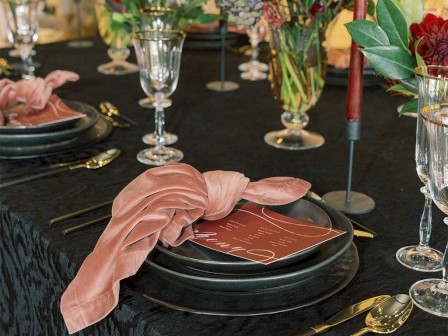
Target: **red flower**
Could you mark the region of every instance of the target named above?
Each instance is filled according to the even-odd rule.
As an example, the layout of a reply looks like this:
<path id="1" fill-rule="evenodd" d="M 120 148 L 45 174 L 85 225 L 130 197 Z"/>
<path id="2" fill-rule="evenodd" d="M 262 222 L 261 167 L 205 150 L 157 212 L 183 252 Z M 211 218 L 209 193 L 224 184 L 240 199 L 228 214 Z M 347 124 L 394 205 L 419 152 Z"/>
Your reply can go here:
<path id="1" fill-rule="evenodd" d="M 448 66 L 448 20 L 445 20 L 432 14 L 427 14 L 422 22 L 418 24 L 413 22 L 410 26 L 410 30 L 412 37 L 409 46 L 410 51 L 415 55 L 415 43 L 422 38 L 417 47 L 417 51 L 427 65 L 443 65 Z"/>
<path id="2" fill-rule="evenodd" d="M 319 0 L 316 0 L 310 9 L 310 12 L 311 18 L 315 18 L 316 14 L 316 13 L 321 12 L 325 9 L 324 8 L 321 4 Z"/>
<path id="3" fill-rule="evenodd" d="M 278 3 L 273 1 L 266 1 L 263 6 L 263 15 L 267 23 L 277 28 L 280 28 L 286 20 L 282 15 L 278 6 Z"/>

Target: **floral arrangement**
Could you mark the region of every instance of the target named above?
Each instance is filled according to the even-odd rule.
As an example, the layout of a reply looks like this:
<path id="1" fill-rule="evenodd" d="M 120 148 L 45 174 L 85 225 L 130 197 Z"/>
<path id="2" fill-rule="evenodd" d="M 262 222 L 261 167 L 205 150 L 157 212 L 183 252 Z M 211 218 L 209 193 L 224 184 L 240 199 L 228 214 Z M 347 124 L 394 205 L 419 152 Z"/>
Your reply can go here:
<path id="1" fill-rule="evenodd" d="M 323 41 L 326 28 L 333 18 L 343 9 L 352 6 L 353 0 L 221 0 L 217 0 L 217 5 L 225 10 L 228 15 L 228 20 L 233 22 L 238 26 L 247 26 L 254 23 L 263 16 L 271 29 L 271 50 L 275 48 L 275 52 L 271 52 L 271 85 L 274 96 L 284 109 L 292 113 L 304 112 L 315 104 L 321 93 L 325 82 L 324 78 L 326 66 Z"/>
<path id="2" fill-rule="evenodd" d="M 399 2 L 395 0 L 378 0 L 375 11 L 376 15 L 376 22 L 361 20 L 354 21 L 346 24 L 349 34 L 356 43 L 361 46 L 360 50 L 374 69 L 391 83 L 388 91 L 415 97 L 402 106 L 400 113 L 416 112 L 418 104 L 417 96 L 418 92 L 417 84 L 414 74 L 415 67 L 426 65 L 448 65 L 448 21 L 433 14 L 426 14 L 423 18 L 423 4 L 421 0 L 403 0 Z"/>
<path id="3" fill-rule="evenodd" d="M 146 8 L 170 8 L 175 12 L 176 20 L 178 23 L 178 28 L 184 30 L 193 25 L 211 23 L 217 20 L 219 16 L 213 14 L 205 13 L 202 6 L 208 1 L 206 0 L 105 0 L 105 4 L 109 11 L 113 13 L 110 29 L 113 30 L 124 30 L 128 32 L 139 28 L 141 24 L 141 9 Z"/>

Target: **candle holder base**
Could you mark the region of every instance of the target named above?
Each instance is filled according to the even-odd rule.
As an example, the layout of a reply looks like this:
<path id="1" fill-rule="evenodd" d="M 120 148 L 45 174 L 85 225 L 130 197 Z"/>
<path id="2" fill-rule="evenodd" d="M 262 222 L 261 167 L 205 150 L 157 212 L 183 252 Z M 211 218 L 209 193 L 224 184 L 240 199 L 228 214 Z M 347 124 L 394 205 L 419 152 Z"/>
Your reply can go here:
<path id="1" fill-rule="evenodd" d="M 227 92 L 236 90 L 239 88 L 239 84 L 234 82 L 228 81 L 213 81 L 206 84 L 206 88 L 213 91 L 223 92 Z"/>
<path id="2" fill-rule="evenodd" d="M 347 191 L 343 190 L 326 193 L 325 195 L 321 196 L 325 203 L 329 205 L 335 209 L 340 211 L 346 214 L 353 214 L 355 215 L 368 213 L 375 208 L 375 204 L 374 200 L 370 197 L 364 194 L 357 192 L 351 192 L 350 202 L 346 202 Z"/>

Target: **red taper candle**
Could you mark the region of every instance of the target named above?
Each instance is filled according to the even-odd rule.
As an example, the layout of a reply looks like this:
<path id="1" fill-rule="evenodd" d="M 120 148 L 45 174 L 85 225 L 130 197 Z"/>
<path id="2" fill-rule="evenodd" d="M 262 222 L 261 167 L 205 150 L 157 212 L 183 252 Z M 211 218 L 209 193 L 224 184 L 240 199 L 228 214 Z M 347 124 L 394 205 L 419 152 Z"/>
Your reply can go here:
<path id="1" fill-rule="evenodd" d="M 350 56 L 350 64 L 348 80 L 348 91 L 346 109 L 346 120 L 353 121 L 357 121 L 361 120 L 361 116 L 363 95 L 363 70 L 364 56 L 358 49 L 359 45 L 352 40 Z M 367 0 L 354 0 L 354 10 L 353 20 L 361 20 L 366 18 L 366 14 Z"/>

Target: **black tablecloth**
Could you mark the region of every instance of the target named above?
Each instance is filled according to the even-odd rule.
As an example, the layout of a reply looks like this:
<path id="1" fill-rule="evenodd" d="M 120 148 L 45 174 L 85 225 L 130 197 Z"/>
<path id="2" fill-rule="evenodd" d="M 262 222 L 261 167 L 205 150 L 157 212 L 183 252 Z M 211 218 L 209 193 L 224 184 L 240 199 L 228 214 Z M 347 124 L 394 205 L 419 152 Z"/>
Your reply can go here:
<path id="1" fill-rule="evenodd" d="M 108 76 L 97 73 L 96 66 L 108 61 L 105 44 L 96 39 L 94 47 L 86 49 L 68 49 L 66 42 L 37 46 L 35 59 L 41 63 L 36 75 L 43 76 L 56 69 L 72 70 L 80 74 L 80 80 L 63 86 L 55 91 L 63 98 L 81 101 L 97 107 L 100 101 L 110 100 L 125 114 L 138 122 L 140 126 L 127 129 L 115 129 L 106 140 L 83 149 L 54 156 L 29 159 L 3 159 L 0 163 L 2 176 L 37 169 L 50 163 L 76 159 L 114 147 L 122 148 L 122 155 L 113 163 L 98 171 L 78 170 L 41 179 L 1 190 L 0 289 L 0 335 L 67 335 L 60 311 L 60 297 L 104 229 L 104 223 L 63 237 L 60 230 L 76 223 L 107 213 L 110 209 L 102 209 L 77 219 L 49 226 L 47 219 L 113 198 L 134 178 L 149 168 L 136 160 L 136 153 L 147 146 L 140 140 L 144 134 L 153 130 L 153 112 L 138 106 L 137 101 L 144 96 L 137 74 L 122 76 Z M 428 277 L 441 277 L 441 273 L 422 273 L 405 268 L 396 261 L 395 254 L 400 247 L 417 243 L 419 233 L 418 226 L 424 202 L 414 164 L 415 118 L 397 116 L 397 106 L 404 101 L 402 97 L 392 97 L 381 87 L 373 86 L 365 89 L 361 140 L 356 142 L 352 190 L 367 194 L 375 200 L 376 208 L 368 214 L 353 217 L 378 232 L 376 239 L 354 238 L 361 259 L 358 271 L 352 282 L 337 294 L 315 305 L 282 313 L 249 317 L 211 316 L 177 311 L 152 302 L 143 297 L 139 284 L 144 283 L 147 270 L 145 264 L 136 275 L 122 282 L 120 303 L 107 318 L 81 331 L 78 335 L 292 335 L 317 323 L 347 305 L 375 295 L 406 293 L 415 281 Z M 273 98 L 267 81 L 250 82 L 241 80 L 237 68 L 247 57 L 229 52 L 226 56 L 226 79 L 239 82 L 239 90 L 223 93 L 206 90 L 206 83 L 219 79 L 219 50 L 184 50 L 179 85 L 172 97 L 173 105 L 166 110 L 166 129 L 178 135 L 180 140 L 174 145 L 185 153 L 184 161 L 202 172 L 213 170 L 239 170 L 252 180 L 273 176 L 294 176 L 310 181 L 315 192 L 319 194 L 347 188 L 348 144 L 345 137 L 345 119 L 346 87 L 327 85 L 318 103 L 309 113 L 311 119 L 308 129 L 321 133 L 327 141 L 321 148 L 304 151 L 290 151 L 273 148 L 264 143 L 263 136 L 269 131 L 282 128 L 280 121 L 281 109 Z M 410 318 L 396 335 L 447 335 L 448 321 L 415 308 Z M 447 228 L 442 222 L 442 213 L 434 207 L 434 222 L 431 245 L 441 251 L 446 245 Z M 347 335 L 364 326 L 363 315 L 330 330 L 326 335 Z M 0 56 L 7 57 L 7 49 L 2 49 Z M 130 60 L 135 61 L 133 51 Z"/>

